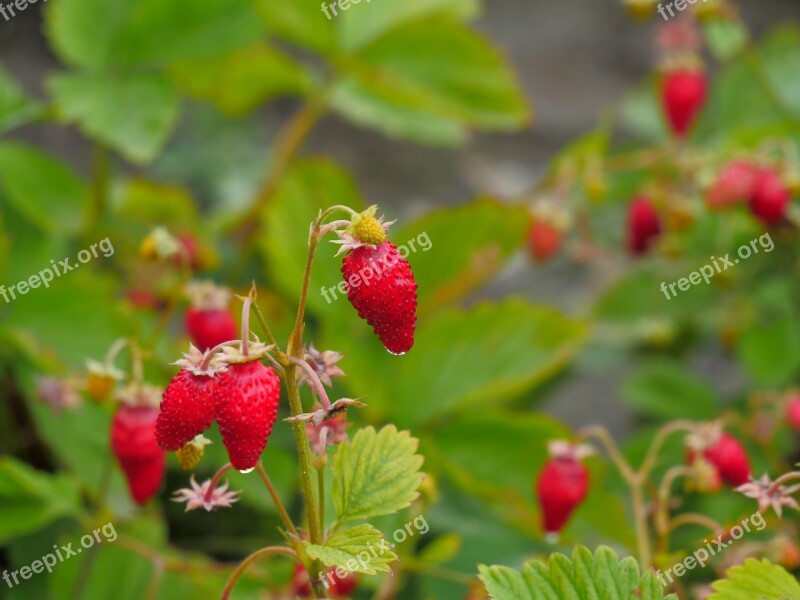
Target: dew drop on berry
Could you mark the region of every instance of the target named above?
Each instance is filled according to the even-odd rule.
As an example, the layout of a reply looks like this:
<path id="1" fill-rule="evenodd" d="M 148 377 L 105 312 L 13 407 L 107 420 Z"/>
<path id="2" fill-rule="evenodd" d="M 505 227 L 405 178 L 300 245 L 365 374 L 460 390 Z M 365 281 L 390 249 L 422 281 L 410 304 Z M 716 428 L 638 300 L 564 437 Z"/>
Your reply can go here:
<path id="1" fill-rule="evenodd" d="M 238 471 L 243 474 L 247 474 L 255 470 L 255 467 L 250 467 L 252 468 L 241 470 Z"/>

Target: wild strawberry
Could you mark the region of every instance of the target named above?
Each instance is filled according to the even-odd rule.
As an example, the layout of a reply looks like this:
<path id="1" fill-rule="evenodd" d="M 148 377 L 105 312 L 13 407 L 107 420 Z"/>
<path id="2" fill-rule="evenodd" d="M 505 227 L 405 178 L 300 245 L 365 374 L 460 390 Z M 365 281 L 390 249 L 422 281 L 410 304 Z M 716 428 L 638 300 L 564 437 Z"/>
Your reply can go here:
<path id="1" fill-rule="evenodd" d="M 110 434 L 112 451 L 116 457 L 126 478 L 131 496 L 137 504 L 143 505 L 156 494 L 162 482 L 165 471 L 165 454 L 158 445 L 155 436 L 156 421 L 158 416 L 158 409 L 141 399 L 153 393 L 136 390 L 131 397 L 138 398 L 134 403 L 121 406 L 116 413 L 112 421 Z"/>
<path id="2" fill-rule="evenodd" d="M 227 307 L 230 297 L 230 292 L 224 288 L 220 288 L 209 282 L 191 282 L 187 287 L 187 294 L 192 302 L 192 306 L 187 310 L 185 322 L 186 329 L 194 345 L 202 351 L 212 348 L 224 342 L 233 340 L 238 338 L 236 323 L 232 315 L 228 312 Z"/>
<path id="3" fill-rule="evenodd" d="M 647 252 L 653 245 L 661 233 L 662 229 L 661 218 L 648 198 L 641 196 L 634 199 L 629 206 L 627 224 L 627 243 L 629 251 L 634 255 L 641 255 Z"/>
<path id="4" fill-rule="evenodd" d="M 779 173 L 771 169 L 763 169 L 756 178 L 750 199 L 750 212 L 768 226 L 774 226 L 783 220 L 791 198 L 790 191 L 784 183 Z"/>
<path id="5" fill-rule="evenodd" d="M 668 123 L 675 134 L 680 137 L 685 137 L 692 128 L 707 99 L 708 86 L 706 77 L 703 71 L 683 69 L 678 69 L 667 74 L 664 78 L 662 92 L 662 103 Z"/>
<path id="6" fill-rule="evenodd" d="M 354 574 L 350 574 L 343 578 L 339 577 L 335 568 L 329 568 L 324 576 L 321 580 L 322 585 L 326 588 L 329 598 L 350 598 L 357 586 L 357 580 Z M 308 598 L 313 597 L 313 593 L 310 580 L 307 572 L 302 564 L 298 564 L 295 568 L 293 576 L 292 585 L 294 594 L 302 598 Z"/>
<path id="7" fill-rule="evenodd" d="M 528 248 L 535 261 L 546 261 L 559 250 L 564 237 L 564 233 L 570 226 L 570 216 L 564 209 L 552 202 L 543 201 L 536 204 L 531 211 L 533 219 L 528 234 Z M 602 174 L 596 166 L 594 176 L 602 178 Z"/>
<path id="8" fill-rule="evenodd" d="M 389 224 L 385 225 L 373 216 L 378 208 L 373 206 L 363 213 L 354 217 L 349 227 L 340 234 L 342 246 L 339 253 L 349 251 L 344 259 L 341 271 L 347 286 L 348 299 L 361 318 L 367 321 L 388 351 L 402 355 L 413 347 L 416 321 L 417 286 L 409 264 L 394 245 L 386 239 L 385 229 Z"/>
<path id="9" fill-rule="evenodd" d="M 277 418 L 280 393 L 280 380 L 271 368 L 267 367 L 257 360 L 230 364 L 227 371 L 219 376 L 214 392 L 216 419 L 232 465 L 236 470 L 247 471 L 255 467 L 265 447 L 273 426 Z"/>
<path id="10" fill-rule="evenodd" d="M 555 442 L 550 445 L 551 457 L 546 463 L 538 478 L 537 493 L 542 512 L 542 527 L 548 535 L 558 534 L 566 525 L 575 509 L 584 501 L 588 492 L 590 480 L 588 471 L 579 459 L 586 454 L 586 449 L 561 442 Z"/>
<path id="11" fill-rule="evenodd" d="M 800 431 L 800 395 L 795 395 L 790 398 L 786 408 L 786 418 L 790 426 L 795 430 Z"/>
<path id="12" fill-rule="evenodd" d="M 193 270 L 197 270 L 201 265 L 201 256 L 200 247 L 195 237 L 191 234 L 182 234 L 177 237 L 179 247 L 174 257 L 174 261 L 177 266 L 186 266 Z"/>
<path id="13" fill-rule="evenodd" d="M 185 368 L 175 375 L 163 393 L 160 414 L 157 421 L 156 436 L 159 446 L 168 451 L 177 451 L 210 427 L 214 419 L 214 394 L 216 389 L 218 376 L 210 374 L 197 374 L 190 369 Z"/>
<path id="14" fill-rule="evenodd" d="M 747 201 L 752 195 L 759 172 L 758 168 L 750 162 L 743 160 L 734 160 L 727 164 L 720 172 L 716 181 L 706 194 L 706 202 L 710 209 L 721 209 L 729 207 L 738 203 Z"/>
<path id="15" fill-rule="evenodd" d="M 701 428 L 689 438 L 687 454 L 687 460 L 691 465 L 699 453 L 717 469 L 722 480 L 731 487 L 737 487 L 746 483 L 750 480 L 751 469 L 749 459 L 745 450 L 738 440 L 723 431 L 718 424 L 713 424 Z"/>

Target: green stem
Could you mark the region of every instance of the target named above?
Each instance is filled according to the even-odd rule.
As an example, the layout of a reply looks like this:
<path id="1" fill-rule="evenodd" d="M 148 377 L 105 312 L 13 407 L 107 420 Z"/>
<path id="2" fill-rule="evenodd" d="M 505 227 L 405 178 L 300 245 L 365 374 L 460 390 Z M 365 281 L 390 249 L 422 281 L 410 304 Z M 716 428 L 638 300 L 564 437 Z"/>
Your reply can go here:
<path id="1" fill-rule="evenodd" d="M 221 600 L 228 600 L 237 581 L 245 571 L 250 564 L 262 557 L 287 556 L 295 560 L 298 558 L 297 554 L 293 549 L 286 547 L 275 546 L 260 549 L 250 555 L 239 564 L 233 572 L 228 580 L 221 596 Z"/>
<path id="2" fill-rule="evenodd" d="M 295 538 L 300 539 L 299 533 L 280 499 L 272 483 L 261 462 L 259 462 L 256 468 L 271 496 L 287 529 Z"/>
<path id="3" fill-rule="evenodd" d="M 324 522 L 325 514 L 325 464 L 321 464 L 316 467 L 317 471 L 317 478 L 319 501 L 319 513 Z"/>

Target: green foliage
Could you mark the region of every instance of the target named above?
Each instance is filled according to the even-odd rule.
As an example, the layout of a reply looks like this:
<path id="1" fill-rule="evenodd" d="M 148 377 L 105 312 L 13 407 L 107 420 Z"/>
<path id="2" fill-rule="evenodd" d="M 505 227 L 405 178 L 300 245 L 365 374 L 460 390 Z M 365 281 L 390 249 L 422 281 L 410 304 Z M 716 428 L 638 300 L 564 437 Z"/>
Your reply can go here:
<path id="1" fill-rule="evenodd" d="M 493 600 L 588 600 L 598 598 L 606 600 L 660 600 L 664 598 L 662 586 L 652 571 L 640 576 L 637 562 L 629 557 L 620 561 L 614 551 L 606 547 L 599 548 L 593 556 L 586 547 L 577 546 L 573 552 L 571 559 L 561 554 L 552 554 L 546 563 L 535 560 L 527 562 L 520 572 L 504 567 L 492 567 L 480 566 L 480 577 Z M 676 595 L 668 595 L 667 599 L 676 599 Z"/>
<path id="2" fill-rule="evenodd" d="M 389 572 L 391 563 L 397 559 L 396 554 L 389 549 L 392 545 L 387 541 L 383 540 L 383 535 L 370 524 L 361 524 L 351 528 L 335 532 L 323 545 L 314 545 L 307 541 L 303 543 L 304 547 L 310 558 L 321 561 L 326 567 L 340 567 L 350 572 L 374 575 L 380 572 Z"/>
<path id="3" fill-rule="evenodd" d="M 756 598 L 763 600 L 783 600 L 800 597 L 800 583 L 783 568 L 764 559 L 760 560 L 749 558 L 742 565 L 733 567 L 728 570 L 726 579 L 720 580 L 712 584 L 715 592 L 710 596 L 710 600 L 749 600 Z"/>
<path id="4" fill-rule="evenodd" d="M 59 518 L 77 516 L 81 510 L 80 497 L 75 483 L 65 475 L 47 475 L 37 471 L 21 462 L 9 457 L 2 457 L 0 461 L 0 504 L 2 508 L 0 515 L 0 543 L 4 543 L 17 536 L 33 533 Z"/>
<path id="5" fill-rule="evenodd" d="M 341 444 L 333 458 L 333 498 L 339 522 L 357 519 L 367 519 L 396 512 L 410 505 L 418 496 L 417 490 L 423 480 L 419 471 L 424 459 L 416 453 L 419 442 L 406 431 L 399 431 L 391 424 L 378 431 L 371 427 L 360 429 L 351 442 Z"/>
<path id="6" fill-rule="evenodd" d="M 660 360 L 650 362 L 626 380 L 622 390 L 622 398 L 630 406 L 644 415 L 661 419 L 687 418 L 700 420 L 713 419 L 719 408 L 713 389 L 704 381 L 687 373 L 679 363 Z"/>

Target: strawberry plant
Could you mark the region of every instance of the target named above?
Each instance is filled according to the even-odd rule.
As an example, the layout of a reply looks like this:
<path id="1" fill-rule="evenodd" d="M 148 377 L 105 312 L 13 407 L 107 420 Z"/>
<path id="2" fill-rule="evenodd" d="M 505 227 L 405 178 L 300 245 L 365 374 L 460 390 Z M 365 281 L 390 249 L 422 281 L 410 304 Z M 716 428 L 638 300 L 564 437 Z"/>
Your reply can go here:
<path id="1" fill-rule="evenodd" d="M 797 280 L 800 255 L 800 27 L 790 19 L 752 30 L 735 0 L 684 3 L 649 0 L 607 0 L 604 16 L 652 41 L 654 55 L 626 67 L 629 89 L 587 130 L 543 160 L 524 130 L 548 133 L 553 105 L 568 115 L 581 81 L 550 99 L 532 83 L 544 64 L 517 51 L 518 36 L 495 32 L 495 21 L 527 26 L 524 13 L 476 0 L 392 0 L 325 4 L 304 0 L 53 0 L 1 21 L 11 43 L 19 43 L 35 20 L 53 60 L 41 74 L 26 70 L 16 45 L 0 71 L 0 588 L 10 600 L 375 598 L 746 600 L 800 598 L 798 431 L 800 427 L 800 318 Z M 508 168 L 483 157 L 483 139 L 520 143 Z M 556 49 L 576 50 L 554 3 L 552 21 L 524 37 L 557 30 Z M 547 66 L 565 79 L 573 74 L 548 55 Z M 632 57 L 634 42 L 608 30 Z M 542 104 L 535 122 L 527 87 Z"/>

